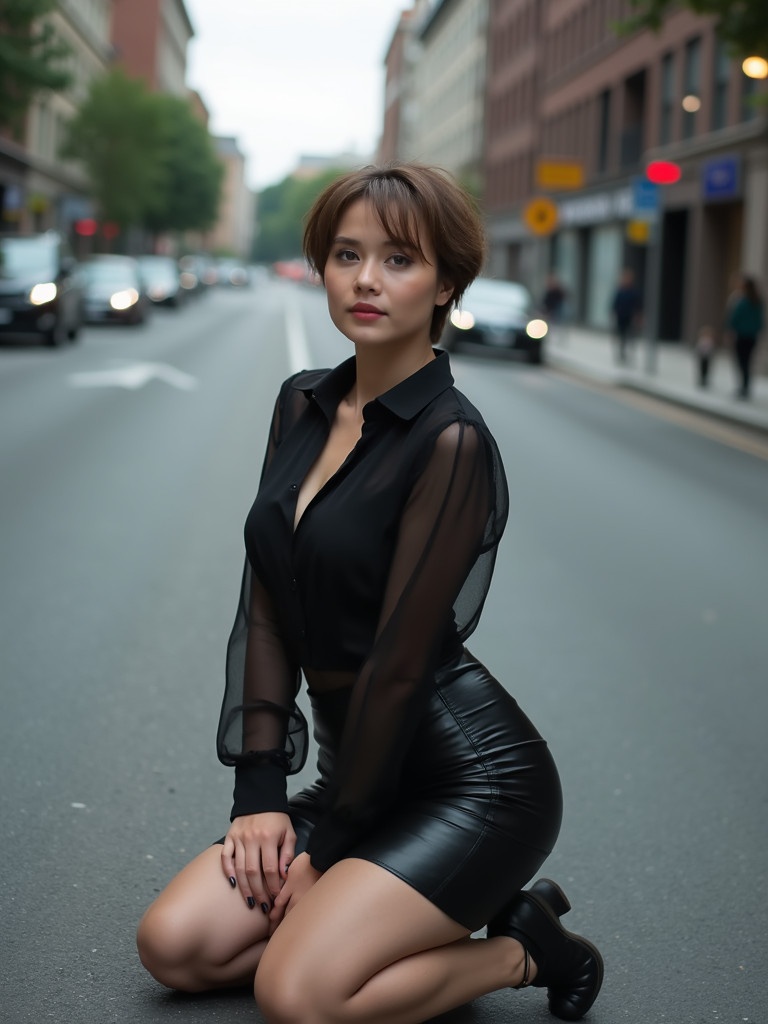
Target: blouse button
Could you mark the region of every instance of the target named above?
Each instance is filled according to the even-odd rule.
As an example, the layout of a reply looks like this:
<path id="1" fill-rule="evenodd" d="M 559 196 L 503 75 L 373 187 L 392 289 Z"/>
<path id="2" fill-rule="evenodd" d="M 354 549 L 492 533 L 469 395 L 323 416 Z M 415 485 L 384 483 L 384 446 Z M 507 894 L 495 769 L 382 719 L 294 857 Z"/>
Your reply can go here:
<path id="1" fill-rule="evenodd" d="M 290 588 L 293 592 L 297 589 L 297 581 L 295 578 L 291 578 L 290 583 Z"/>
<path id="2" fill-rule="evenodd" d="M 295 493 L 298 489 L 298 484 L 294 483 L 290 485 L 290 491 Z"/>

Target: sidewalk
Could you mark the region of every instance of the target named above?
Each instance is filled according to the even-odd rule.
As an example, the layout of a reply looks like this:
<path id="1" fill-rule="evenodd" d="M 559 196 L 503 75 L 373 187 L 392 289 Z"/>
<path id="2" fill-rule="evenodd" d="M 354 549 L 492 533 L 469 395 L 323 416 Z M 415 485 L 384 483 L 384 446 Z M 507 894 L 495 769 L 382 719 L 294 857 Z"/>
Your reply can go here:
<path id="1" fill-rule="evenodd" d="M 736 374 L 732 358 L 728 352 L 716 352 L 711 366 L 709 385 L 705 390 L 697 386 L 697 362 L 689 347 L 678 343 L 659 343 L 656 347 L 656 372 L 649 371 L 649 342 L 641 337 L 634 344 L 634 350 L 627 365 L 621 366 L 616 363 L 614 343 L 610 334 L 568 325 L 554 326 L 546 351 L 546 361 L 549 365 L 605 383 L 647 392 L 663 399 L 701 411 L 717 417 L 754 428 L 768 431 L 768 377 L 762 375 L 753 377 L 752 396 L 748 402 L 735 398 Z"/>

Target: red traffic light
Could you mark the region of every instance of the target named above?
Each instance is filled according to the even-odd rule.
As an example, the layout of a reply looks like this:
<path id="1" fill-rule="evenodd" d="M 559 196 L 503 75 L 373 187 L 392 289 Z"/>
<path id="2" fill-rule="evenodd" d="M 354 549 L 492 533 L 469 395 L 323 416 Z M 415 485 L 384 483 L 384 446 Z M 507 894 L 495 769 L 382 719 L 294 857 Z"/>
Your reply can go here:
<path id="1" fill-rule="evenodd" d="M 680 166 L 673 162 L 660 160 L 656 160 L 648 164 L 646 168 L 646 178 L 653 183 L 660 185 L 666 185 L 673 184 L 680 180 L 682 174 L 682 170 Z"/>

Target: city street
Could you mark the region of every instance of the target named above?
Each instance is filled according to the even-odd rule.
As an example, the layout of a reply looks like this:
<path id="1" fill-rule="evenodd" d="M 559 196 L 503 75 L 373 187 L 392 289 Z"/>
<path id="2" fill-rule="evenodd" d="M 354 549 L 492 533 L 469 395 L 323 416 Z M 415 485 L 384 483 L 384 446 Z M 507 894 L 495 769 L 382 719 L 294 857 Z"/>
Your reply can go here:
<path id="1" fill-rule="evenodd" d="M 10 1024 L 262 1021 L 248 992 L 191 998 L 167 993 L 143 972 L 135 951 L 134 928 L 148 902 L 184 863 L 227 829 L 233 776 L 214 752 L 226 642 L 235 611 L 243 557 L 242 528 L 257 482 L 274 398 L 280 381 L 301 365 L 333 365 L 350 353 L 328 320 L 323 292 L 264 278 L 247 290 L 214 290 L 176 311 L 160 309 L 142 327 L 86 327 L 79 343 L 56 351 L 27 344 L 0 344 L 0 957 L 0 1020 Z M 551 369 L 458 354 L 451 358 L 457 383 L 481 409 L 502 450 L 510 487 L 510 518 L 483 618 L 468 646 L 508 687 L 548 740 L 564 779 L 565 815 L 559 844 L 542 872 L 563 884 L 575 908 L 564 923 L 597 943 L 606 958 L 605 988 L 588 1019 L 593 1024 L 762 1024 L 768 1004 L 765 723 L 768 718 L 768 442 L 724 443 L 607 387 L 588 386 Z M 551 1020 L 543 990 L 498 992 L 441 1019 L 452 1024 L 526 1024 Z"/>

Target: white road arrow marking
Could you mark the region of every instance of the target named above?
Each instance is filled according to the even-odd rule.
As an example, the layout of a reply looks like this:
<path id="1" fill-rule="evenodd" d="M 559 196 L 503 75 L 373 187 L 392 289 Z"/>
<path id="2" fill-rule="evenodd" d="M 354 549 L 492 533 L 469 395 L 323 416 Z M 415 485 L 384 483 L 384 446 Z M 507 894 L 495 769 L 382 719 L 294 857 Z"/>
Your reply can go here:
<path id="1" fill-rule="evenodd" d="M 136 363 L 110 369 L 74 373 L 69 375 L 69 384 L 74 387 L 120 387 L 131 390 L 139 389 L 154 379 L 160 380 L 180 390 L 193 391 L 199 386 L 196 378 L 170 365 L 158 363 Z"/>

